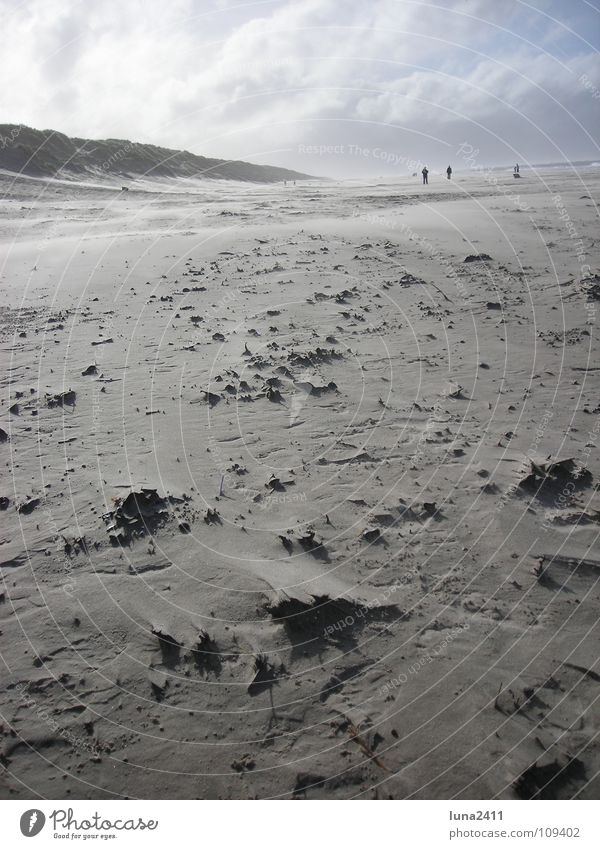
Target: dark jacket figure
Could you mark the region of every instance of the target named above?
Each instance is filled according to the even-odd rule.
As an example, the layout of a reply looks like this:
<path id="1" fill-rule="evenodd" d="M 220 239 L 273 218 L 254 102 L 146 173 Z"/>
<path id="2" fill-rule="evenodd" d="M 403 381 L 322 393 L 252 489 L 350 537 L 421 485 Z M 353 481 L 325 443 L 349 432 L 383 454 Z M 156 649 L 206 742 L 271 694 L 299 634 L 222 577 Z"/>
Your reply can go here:
<path id="1" fill-rule="evenodd" d="M 452 173 L 452 169 L 450 165 L 449 165 L 446 171 L 448 180 L 452 179 L 451 178 Z"/>
<path id="2" fill-rule="evenodd" d="M 423 183 L 424 184 L 428 184 L 428 170 L 426 166 L 422 169 Z"/>

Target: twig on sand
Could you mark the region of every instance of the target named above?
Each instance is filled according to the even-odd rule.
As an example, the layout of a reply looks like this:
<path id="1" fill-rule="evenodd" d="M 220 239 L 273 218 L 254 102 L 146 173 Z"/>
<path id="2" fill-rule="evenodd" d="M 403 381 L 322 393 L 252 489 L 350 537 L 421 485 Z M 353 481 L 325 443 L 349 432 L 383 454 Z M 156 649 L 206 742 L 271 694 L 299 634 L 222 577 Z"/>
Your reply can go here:
<path id="1" fill-rule="evenodd" d="M 447 302 L 453 303 L 453 302 L 436 284 L 431 282 L 430 285 L 434 287 L 443 297 Z"/>
<path id="2" fill-rule="evenodd" d="M 499 704 L 499 698 L 501 691 L 502 693 L 503 682 L 500 682 L 499 688 L 496 696 L 494 702 L 494 708 L 499 711 L 499 712 L 504 713 Z"/>
<path id="3" fill-rule="evenodd" d="M 390 774 L 392 770 L 389 770 L 368 744 L 361 736 L 356 726 L 351 722 L 349 722 L 348 731 L 351 740 L 353 740 L 358 745 L 362 752 L 374 762 L 378 766 Z"/>
<path id="4" fill-rule="evenodd" d="M 585 676 L 596 682 L 600 682 L 600 675 L 592 670 L 580 665 L 568 662 L 566 662 L 562 665 L 575 670 L 581 673 Z"/>

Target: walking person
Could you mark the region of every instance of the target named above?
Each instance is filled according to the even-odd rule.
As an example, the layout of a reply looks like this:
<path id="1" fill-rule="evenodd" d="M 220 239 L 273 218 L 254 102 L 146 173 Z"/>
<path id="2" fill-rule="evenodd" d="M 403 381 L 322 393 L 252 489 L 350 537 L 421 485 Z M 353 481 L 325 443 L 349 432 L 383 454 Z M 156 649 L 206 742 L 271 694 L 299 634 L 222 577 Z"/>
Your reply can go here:
<path id="1" fill-rule="evenodd" d="M 450 165 L 446 168 L 447 178 L 449 181 L 451 178 L 452 173 L 452 169 Z"/>
<path id="2" fill-rule="evenodd" d="M 427 166 L 423 166 L 425 167 L 422 169 L 423 185 L 428 184 L 428 174 L 429 172 Z"/>

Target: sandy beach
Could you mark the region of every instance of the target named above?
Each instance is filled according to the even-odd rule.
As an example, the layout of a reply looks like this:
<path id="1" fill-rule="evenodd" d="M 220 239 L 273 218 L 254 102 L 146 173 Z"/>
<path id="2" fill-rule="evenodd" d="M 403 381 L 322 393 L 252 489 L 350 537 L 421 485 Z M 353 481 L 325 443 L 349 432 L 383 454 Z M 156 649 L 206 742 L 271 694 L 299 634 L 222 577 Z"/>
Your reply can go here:
<path id="1" fill-rule="evenodd" d="M 599 521 L 600 354 L 595 328 L 600 295 L 597 218 L 599 168 L 497 173 L 496 184 L 476 172 L 399 180 L 256 185 L 225 181 L 95 186 L 0 175 L 1 464 L 0 615 L 0 798 L 530 799 L 543 786 L 549 798 L 597 798 L 600 778 Z"/>

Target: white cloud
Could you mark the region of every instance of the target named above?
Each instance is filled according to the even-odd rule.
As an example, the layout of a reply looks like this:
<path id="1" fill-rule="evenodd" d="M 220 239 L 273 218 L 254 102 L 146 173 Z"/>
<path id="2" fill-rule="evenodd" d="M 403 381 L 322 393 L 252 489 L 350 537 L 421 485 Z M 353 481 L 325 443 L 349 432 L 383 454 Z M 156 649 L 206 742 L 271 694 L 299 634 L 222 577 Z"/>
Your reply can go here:
<path id="1" fill-rule="evenodd" d="M 597 137 L 597 100 L 577 81 L 583 72 L 594 80 L 596 55 L 582 40 L 564 31 L 551 1 L 539 5 L 549 18 L 527 5 L 480 0 L 462 0 L 433 4 L 387 0 L 295 0 L 247 5 L 223 2 L 138 0 L 79 2 L 72 0 L 0 4 L 6 25 L 0 68 L 4 84 L 0 120 L 56 129 L 75 135 L 94 137 L 128 137 L 214 155 L 262 159 L 322 173 L 356 169 L 357 160 L 308 162 L 296 153 L 300 143 L 384 144 L 433 162 L 447 159 L 446 143 L 467 138 L 482 150 L 482 162 L 510 158 L 512 149 L 521 151 L 521 159 L 597 157 L 597 148 L 579 124 Z M 361 167 L 382 171 L 382 163 L 365 161 Z M 422 134 L 443 140 L 428 142 Z"/>

